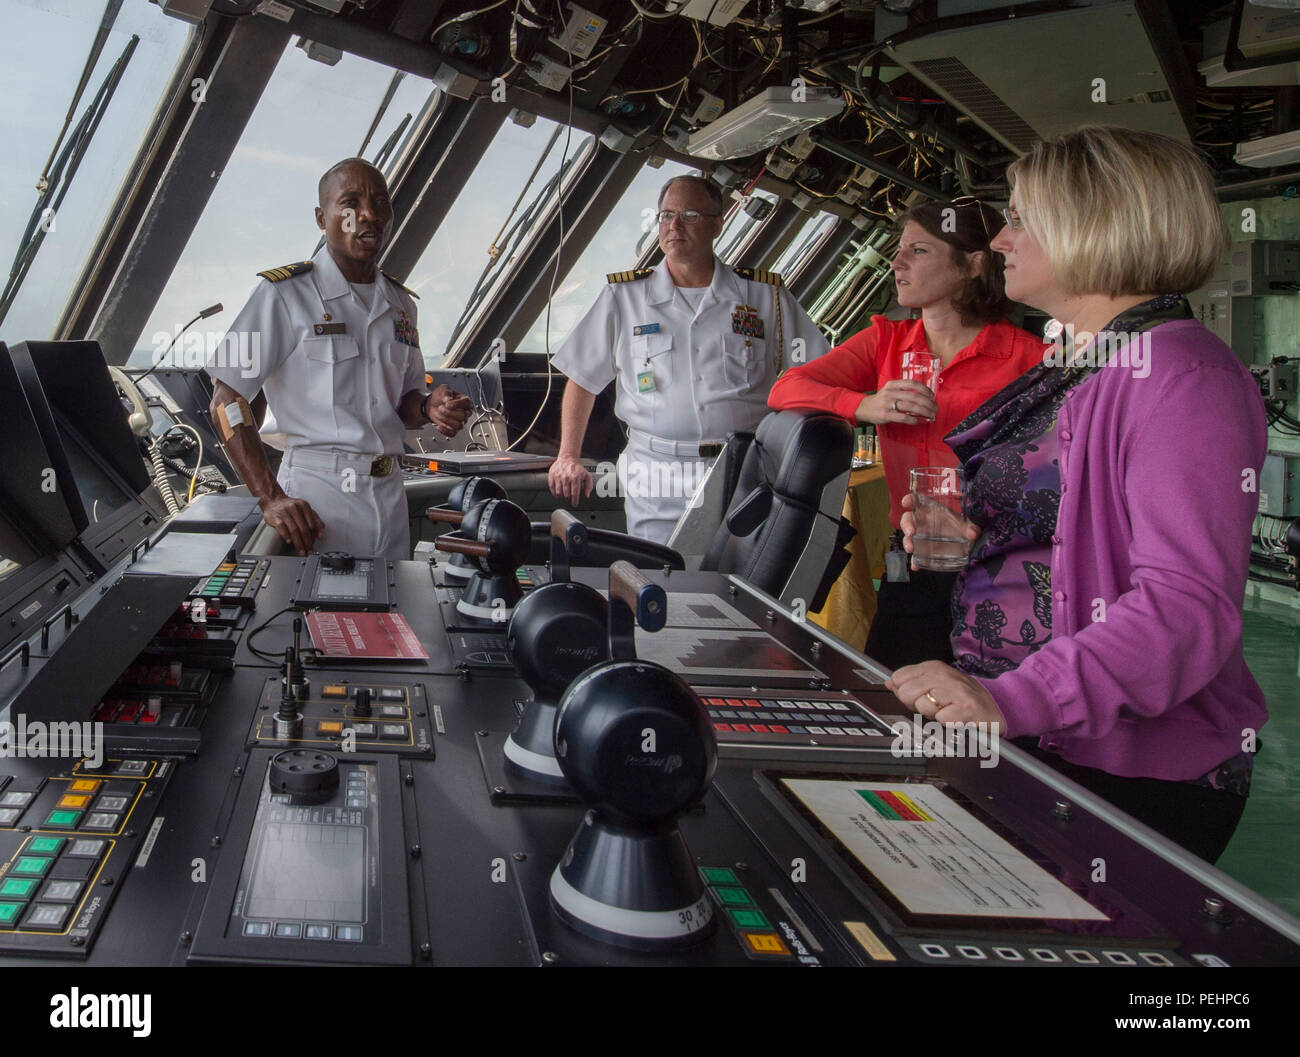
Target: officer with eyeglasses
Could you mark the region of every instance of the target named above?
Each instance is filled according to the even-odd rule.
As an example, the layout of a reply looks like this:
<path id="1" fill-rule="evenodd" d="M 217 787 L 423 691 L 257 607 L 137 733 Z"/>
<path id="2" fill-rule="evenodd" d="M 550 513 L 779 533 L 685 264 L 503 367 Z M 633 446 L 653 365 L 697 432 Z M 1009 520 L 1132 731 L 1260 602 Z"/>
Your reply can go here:
<path id="1" fill-rule="evenodd" d="M 658 240 L 665 259 L 654 268 L 612 274 L 596 302 L 554 356 L 554 366 L 569 378 L 563 395 L 560 451 L 548 474 L 552 493 L 576 506 L 593 488 L 593 479 L 578 458 L 594 401 L 611 381 L 616 381 L 615 413 L 628 426 L 628 444 L 619 462 L 619 483 L 625 499 L 628 533 L 666 544 L 709 463 L 729 433 L 753 430 L 767 412 L 767 393 L 784 368 L 817 358 L 827 351 L 827 341 L 774 273 L 730 268 L 715 257 L 712 246 L 722 229 L 726 203 L 718 186 L 702 176 L 679 176 L 666 182 L 658 199 Z"/>

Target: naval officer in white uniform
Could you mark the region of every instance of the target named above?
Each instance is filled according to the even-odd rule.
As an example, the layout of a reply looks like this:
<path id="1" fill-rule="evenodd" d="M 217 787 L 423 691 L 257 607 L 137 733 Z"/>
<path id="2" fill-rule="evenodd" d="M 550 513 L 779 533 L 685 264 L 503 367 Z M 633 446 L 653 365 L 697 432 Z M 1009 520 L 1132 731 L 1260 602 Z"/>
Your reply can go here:
<path id="1" fill-rule="evenodd" d="M 689 176 L 672 178 L 659 193 L 657 222 L 663 261 L 653 269 L 612 274 L 596 302 L 553 358 L 554 365 L 569 378 L 563 395 L 560 452 L 548 475 L 551 491 L 576 506 L 594 487 L 591 475 L 578 460 L 595 396 L 617 378 L 615 412 L 628 427 L 628 444 L 618 464 L 630 534 L 666 544 L 705 467 L 730 432 L 753 430 L 768 412 L 766 401 L 771 386 L 784 368 L 816 358 L 827 350 L 828 342 L 773 273 L 730 269 L 713 254 L 713 243 L 720 233 L 725 203 L 718 186 L 706 178 Z"/>
<path id="2" fill-rule="evenodd" d="M 363 159 L 346 159 L 321 177 L 315 218 L 327 242 L 311 261 L 269 270 L 231 326 L 226 341 L 209 359 L 208 370 L 214 381 L 213 419 L 235 464 L 262 509 L 264 519 L 301 555 L 315 549 L 402 560 L 410 557 L 408 515 L 399 463 L 405 429 L 432 423 L 450 437 L 465 423 L 469 401 L 442 385 L 428 394 L 411 293 L 375 267 L 394 220 L 384 176 Z M 287 441 L 278 479 L 271 476 L 256 429 L 265 407 L 269 407 Z M 251 366 L 228 354 L 233 335 L 249 343 Z"/>

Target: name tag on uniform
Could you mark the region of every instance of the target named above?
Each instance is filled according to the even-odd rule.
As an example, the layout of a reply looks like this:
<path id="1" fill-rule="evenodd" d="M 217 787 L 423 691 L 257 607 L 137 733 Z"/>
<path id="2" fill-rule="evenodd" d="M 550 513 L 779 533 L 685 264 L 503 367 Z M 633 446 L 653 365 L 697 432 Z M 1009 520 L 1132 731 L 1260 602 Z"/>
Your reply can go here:
<path id="1" fill-rule="evenodd" d="M 648 369 L 637 374 L 637 382 L 638 392 L 644 393 L 653 391 L 655 387 L 654 382 L 653 371 Z"/>
<path id="2" fill-rule="evenodd" d="M 313 328 L 315 336 L 321 336 L 337 334 L 346 334 L 346 324 L 342 322 L 335 323 L 316 323 Z"/>
<path id="3" fill-rule="evenodd" d="M 633 336 L 640 336 L 660 333 L 660 323 L 649 323 L 634 326 L 633 331 Z"/>
<path id="4" fill-rule="evenodd" d="M 732 324 L 733 332 L 747 337 L 763 339 L 764 335 L 764 322 L 756 307 L 745 305 L 737 305 L 732 314 Z"/>

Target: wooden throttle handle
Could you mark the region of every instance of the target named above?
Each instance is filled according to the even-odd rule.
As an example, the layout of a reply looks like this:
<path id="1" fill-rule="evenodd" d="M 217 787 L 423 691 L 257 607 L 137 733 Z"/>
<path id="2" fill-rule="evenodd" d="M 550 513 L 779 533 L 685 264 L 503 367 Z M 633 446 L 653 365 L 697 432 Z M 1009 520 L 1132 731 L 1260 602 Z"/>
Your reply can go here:
<path id="1" fill-rule="evenodd" d="M 439 507 L 431 507 L 426 509 L 426 518 L 431 521 L 444 523 L 459 526 L 465 517 L 465 512 Z"/>
<path id="2" fill-rule="evenodd" d="M 491 548 L 491 543 L 470 540 L 450 534 L 444 534 L 433 541 L 437 550 L 463 554 L 484 559 L 489 555 Z"/>
<path id="3" fill-rule="evenodd" d="M 587 542 L 587 529 L 585 523 L 570 511 L 557 509 L 552 512 L 550 523 L 552 536 L 563 543 L 565 549 L 570 557 L 580 557 L 585 553 Z"/>
<path id="4" fill-rule="evenodd" d="M 653 583 L 639 570 L 624 559 L 610 565 L 609 593 L 612 606 L 615 600 L 623 602 L 633 614 L 637 624 L 647 631 L 657 631 L 663 628 L 666 622 L 667 610 L 666 595 L 662 587 Z"/>

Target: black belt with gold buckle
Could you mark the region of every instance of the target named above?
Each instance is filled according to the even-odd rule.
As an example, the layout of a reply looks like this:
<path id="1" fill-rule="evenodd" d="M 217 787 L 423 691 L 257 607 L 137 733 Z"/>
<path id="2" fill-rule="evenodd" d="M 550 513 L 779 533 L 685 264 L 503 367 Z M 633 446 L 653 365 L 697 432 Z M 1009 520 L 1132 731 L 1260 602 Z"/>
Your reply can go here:
<path id="1" fill-rule="evenodd" d="M 391 474 L 394 468 L 394 460 L 392 456 L 387 455 L 383 455 L 374 459 L 370 466 L 369 475 L 373 477 L 385 477 Z"/>

